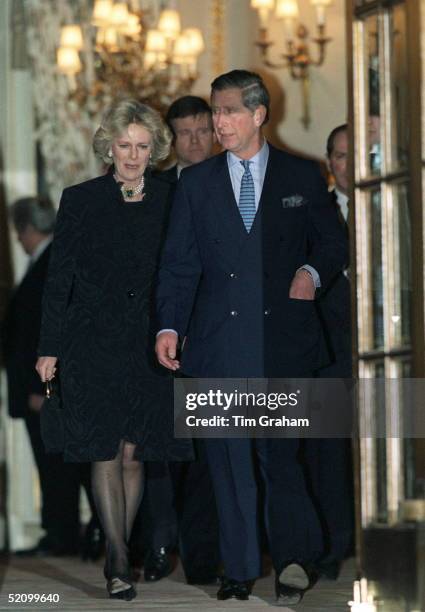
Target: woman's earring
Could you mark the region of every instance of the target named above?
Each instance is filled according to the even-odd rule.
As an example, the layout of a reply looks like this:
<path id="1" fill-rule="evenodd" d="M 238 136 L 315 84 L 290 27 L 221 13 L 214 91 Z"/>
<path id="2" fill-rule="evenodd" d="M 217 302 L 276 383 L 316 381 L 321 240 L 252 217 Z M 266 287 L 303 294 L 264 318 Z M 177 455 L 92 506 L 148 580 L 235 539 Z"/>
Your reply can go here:
<path id="1" fill-rule="evenodd" d="M 108 157 L 111 158 L 112 158 L 112 149 L 110 148 L 108 152 Z"/>

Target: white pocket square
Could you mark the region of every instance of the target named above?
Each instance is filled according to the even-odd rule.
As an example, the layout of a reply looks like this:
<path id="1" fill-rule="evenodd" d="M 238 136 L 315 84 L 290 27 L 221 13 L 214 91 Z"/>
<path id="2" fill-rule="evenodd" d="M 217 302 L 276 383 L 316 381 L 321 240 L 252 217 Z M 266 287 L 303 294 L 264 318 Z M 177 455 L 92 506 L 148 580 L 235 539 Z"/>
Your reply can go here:
<path id="1" fill-rule="evenodd" d="M 306 200 L 301 195 L 297 194 L 291 196 L 282 198 L 281 201 L 283 209 L 284 208 L 294 208 L 302 206 L 306 204 Z"/>

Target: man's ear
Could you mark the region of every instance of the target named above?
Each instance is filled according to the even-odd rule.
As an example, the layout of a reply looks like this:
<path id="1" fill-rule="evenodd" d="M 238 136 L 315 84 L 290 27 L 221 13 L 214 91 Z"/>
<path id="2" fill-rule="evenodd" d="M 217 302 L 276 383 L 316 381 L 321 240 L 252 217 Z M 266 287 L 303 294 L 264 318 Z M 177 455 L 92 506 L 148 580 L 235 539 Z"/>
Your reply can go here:
<path id="1" fill-rule="evenodd" d="M 325 160 L 327 169 L 329 173 L 329 174 L 333 175 L 333 173 L 330 161 L 328 156 L 327 154 Z"/>
<path id="2" fill-rule="evenodd" d="M 255 124 L 259 127 L 264 123 L 266 116 L 266 109 L 264 105 L 260 105 L 255 109 L 254 114 L 254 118 Z"/>

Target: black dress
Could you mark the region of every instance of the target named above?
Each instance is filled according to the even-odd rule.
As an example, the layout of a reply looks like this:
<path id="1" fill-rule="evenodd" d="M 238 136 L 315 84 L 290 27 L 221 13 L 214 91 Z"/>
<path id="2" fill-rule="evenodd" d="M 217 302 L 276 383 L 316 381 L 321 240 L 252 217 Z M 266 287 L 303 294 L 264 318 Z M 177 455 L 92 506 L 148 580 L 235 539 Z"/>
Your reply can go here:
<path id="1" fill-rule="evenodd" d="M 42 327 L 38 355 L 58 357 L 65 419 L 65 460 L 77 462 L 111 460 L 116 456 L 121 438 L 136 443 L 135 458 L 145 461 L 187 460 L 192 457 L 191 444 L 186 440 L 174 440 L 173 432 L 172 375 L 157 363 L 154 351 L 156 327 L 154 319 L 154 293 L 158 260 L 168 218 L 170 184 L 145 172 L 145 196 L 142 202 L 126 203 L 111 171 L 108 174 L 64 190 L 59 209 L 43 303 Z"/>

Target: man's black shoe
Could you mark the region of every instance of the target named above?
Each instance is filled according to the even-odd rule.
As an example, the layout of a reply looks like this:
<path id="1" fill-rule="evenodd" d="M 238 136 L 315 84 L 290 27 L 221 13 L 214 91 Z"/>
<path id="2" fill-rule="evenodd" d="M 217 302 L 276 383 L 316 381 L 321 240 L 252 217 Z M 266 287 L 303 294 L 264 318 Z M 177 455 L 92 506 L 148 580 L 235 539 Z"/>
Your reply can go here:
<path id="1" fill-rule="evenodd" d="M 217 599 L 222 601 L 234 598 L 241 601 L 245 601 L 249 599 L 249 597 L 251 590 L 249 583 L 242 581 L 231 580 L 226 578 L 222 579 L 222 584 L 217 594 Z"/>
<path id="2" fill-rule="evenodd" d="M 275 580 L 275 592 L 278 605 L 284 605 L 286 606 L 298 604 L 302 599 L 305 592 L 313 586 L 317 580 L 317 574 L 310 568 L 295 561 L 287 563 Z"/>
<path id="3" fill-rule="evenodd" d="M 145 559 L 144 570 L 144 575 L 145 581 L 150 582 L 158 581 L 171 573 L 172 569 L 170 559 L 165 547 L 161 547 L 158 551 L 150 551 Z"/>

